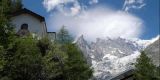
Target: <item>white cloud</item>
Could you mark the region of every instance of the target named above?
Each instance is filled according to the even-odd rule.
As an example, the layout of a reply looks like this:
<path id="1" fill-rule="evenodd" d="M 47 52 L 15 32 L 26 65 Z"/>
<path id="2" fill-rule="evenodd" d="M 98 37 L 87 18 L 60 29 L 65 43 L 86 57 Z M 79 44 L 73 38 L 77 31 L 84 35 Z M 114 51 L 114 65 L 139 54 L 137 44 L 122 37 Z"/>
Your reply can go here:
<path id="1" fill-rule="evenodd" d="M 77 2 L 75 2 L 73 6 L 73 7 L 70 8 L 71 12 L 71 15 L 76 15 L 80 13 L 81 9 L 81 7 L 79 3 Z"/>
<path id="2" fill-rule="evenodd" d="M 79 1 L 81 0 L 43 0 L 43 3 L 42 3 L 45 8 L 46 8 L 47 12 L 50 12 L 56 10 L 64 14 L 65 15 L 70 15 L 75 16 L 82 12 L 83 12 L 83 11 L 86 7 L 86 5 L 82 4 L 81 5 Z M 98 0 L 88 0 L 89 4 L 92 4 L 90 5 L 98 3 Z M 70 5 L 68 7 L 68 4 L 72 4 Z"/>
<path id="3" fill-rule="evenodd" d="M 56 9 L 59 11 L 65 13 L 63 14 L 68 14 L 75 15 L 79 13 L 81 9 L 81 7 L 78 1 L 79 0 L 44 0 L 43 3 L 44 7 L 46 8 L 48 12 L 53 10 Z M 73 4 L 73 6 L 69 7 L 66 5 L 69 3 Z M 68 10 L 69 8 L 69 12 Z"/>
<path id="4" fill-rule="evenodd" d="M 124 12 L 125 11 L 129 11 L 131 9 L 139 9 L 143 8 L 146 4 L 145 4 L 144 0 L 125 0 L 123 7 Z"/>
<path id="5" fill-rule="evenodd" d="M 95 39 L 100 37 L 103 38 L 108 36 L 109 37 L 113 38 L 118 37 L 133 38 L 137 38 L 141 36 L 141 33 L 143 29 L 143 21 L 137 17 L 131 14 L 121 11 L 117 11 L 110 9 L 109 9 L 105 7 L 96 7 L 92 9 L 89 9 L 85 11 L 77 16 L 71 16 L 65 15 L 61 13 L 58 12 L 54 15 L 50 16 L 47 22 L 50 30 L 58 31 L 61 27 L 63 25 L 67 26 L 66 28 L 74 35 L 76 36 L 81 35 L 83 34 L 87 40 L 95 40 Z"/>
<path id="6" fill-rule="evenodd" d="M 69 2 L 73 2 L 73 0 L 44 0 L 43 3 L 44 7 L 48 10 L 46 11 L 50 11 L 56 8 L 56 6 L 58 6 L 60 4 L 68 3 Z"/>
<path id="7" fill-rule="evenodd" d="M 94 4 L 98 3 L 98 0 L 90 0 L 89 3 L 90 4 Z"/>
<path id="8" fill-rule="evenodd" d="M 130 40 L 137 42 L 135 43 L 138 43 L 138 45 L 142 46 L 144 50 L 148 45 L 149 45 L 153 43 L 159 39 L 160 39 L 160 35 L 157 35 L 157 36 L 150 39 L 147 39 L 147 40 L 136 38 L 138 39 L 135 38 Z"/>

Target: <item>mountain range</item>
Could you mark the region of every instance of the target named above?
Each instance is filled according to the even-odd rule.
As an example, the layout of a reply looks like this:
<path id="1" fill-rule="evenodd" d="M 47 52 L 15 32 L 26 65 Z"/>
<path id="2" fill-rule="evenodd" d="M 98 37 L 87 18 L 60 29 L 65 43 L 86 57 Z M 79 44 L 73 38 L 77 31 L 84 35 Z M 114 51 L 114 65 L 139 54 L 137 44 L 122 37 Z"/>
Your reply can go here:
<path id="1" fill-rule="evenodd" d="M 105 39 L 97 38 L 95 42 L 87 42 L 82 35 L 82 36 L 79 37 L 75 42 L 81 50 L 82 51 L 84 56 L 87 60 L 88 64 L 90 64 L 94 71 L 94 73 L 93 75 L 96 80 L 108 80 L 112 77 L 113 77 L 127 70 L 131 69 L 135 68 L 134 67 L 133 63 L 135 63 L 140 54 L 140 51 L 144 50 L 148 53 L 145 53 L 152 59 L 155 64 L 156 65 L 160 65 L 158 64 L 160 56 L 156 56 L 159 54 L 159 35 L 158 37 L 151 40 L 130 39 L 121 38 L 121 37 L 116 38 L 112 38 L 106 37 Z"/>

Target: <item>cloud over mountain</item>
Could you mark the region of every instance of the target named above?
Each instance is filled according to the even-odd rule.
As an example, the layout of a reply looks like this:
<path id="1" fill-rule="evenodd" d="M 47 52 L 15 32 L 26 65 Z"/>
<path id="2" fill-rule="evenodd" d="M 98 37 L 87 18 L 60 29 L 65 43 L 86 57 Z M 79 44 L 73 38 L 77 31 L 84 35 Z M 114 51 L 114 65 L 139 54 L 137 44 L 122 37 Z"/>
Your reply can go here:
<path id="1" fill-rule="evenodd" d="M 86 10 L 82 12 L 78 15 L 76 16 L 66 15 L 62 13 L 58 12 L 48 18 L 48 23 L 51 30 L 56 30 L 56 31 L 60 29 L 62 25 L 68 26 L 66 28 L 74 35 L 76 36 L 81 35 L 83 34 L 86 38 L 88 40 L 94 40 L 99 37 L 103 38 L 107 36 L 112 38 L 119 37 L 132 38 L 136 38 L 140 37 L 142 32 L 143 32 L 143 21 L 139 18 L 134 15 L 127 13 L 123 11 L 119 11 L 107 8 L 108 7 L 101 6 L 92 8 Z"/>

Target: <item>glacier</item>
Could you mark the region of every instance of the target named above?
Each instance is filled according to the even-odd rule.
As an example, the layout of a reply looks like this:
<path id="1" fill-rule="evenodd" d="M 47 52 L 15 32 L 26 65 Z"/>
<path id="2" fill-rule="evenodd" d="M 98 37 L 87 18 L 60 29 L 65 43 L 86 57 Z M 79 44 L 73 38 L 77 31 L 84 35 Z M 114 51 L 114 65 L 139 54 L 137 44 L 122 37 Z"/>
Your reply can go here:
<path id="1" fill-rule="evenodd" d="M 94 72 L 94 74 L 93 75 L 95 80 L 111 80 L 109 79 L 127 70 L 132 69 L 134 68 L 134 64 L 139 56 L 140 55 L 140 51 L 144 49 L 148 45 L 152 43 L 156 39 L 152 40 L 148 40 L 132 39 L 127 39 L 119 37 L 117 38 L 112 38 L 106 37 L 105 39 L 97 38 L 95 42 L 88 42 L 84 39 L 83 35 L 79 37 L 73 42 L 77 44 L 77 45 L 83 53 L 84 57 L 87 59 L 87 63 L 92 66 L 90 67 L 93 68 Z"/>

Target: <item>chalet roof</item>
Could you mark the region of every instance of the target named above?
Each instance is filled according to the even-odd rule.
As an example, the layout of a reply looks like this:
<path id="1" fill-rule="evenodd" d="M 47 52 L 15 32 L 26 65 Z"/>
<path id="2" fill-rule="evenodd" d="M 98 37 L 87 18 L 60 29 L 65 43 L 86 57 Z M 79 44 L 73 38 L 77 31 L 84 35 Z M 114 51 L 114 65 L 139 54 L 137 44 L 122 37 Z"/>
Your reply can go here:
<path id="1" fill-rule="evenodd" d="M 17 11 L 13 13 L 12 12 L 12 17 L 17 16 L 23 14 L 29 14 L 40 20 L 41 22 L 46 20 L 45 19 L 43 16 L 42 16 L 36 13 L 35 13 L 28 9 L 24 8 L 22 9 Z"/>
<path id="2" fill-rule="evenodd" d="M 127 70 L 123 72 L 112 78 L 109 80 L 128 80 L 128 78 L 133 77 L 133 75 L 134 69 L 131 69 Z"/>
<path id="3" fill-rule="evenodd" d="M 46 33 L 51 33 L 56 34 L 56 32 L 48 32 Z"/>

